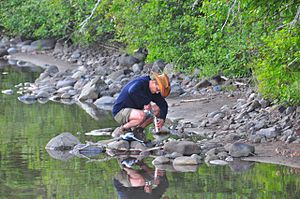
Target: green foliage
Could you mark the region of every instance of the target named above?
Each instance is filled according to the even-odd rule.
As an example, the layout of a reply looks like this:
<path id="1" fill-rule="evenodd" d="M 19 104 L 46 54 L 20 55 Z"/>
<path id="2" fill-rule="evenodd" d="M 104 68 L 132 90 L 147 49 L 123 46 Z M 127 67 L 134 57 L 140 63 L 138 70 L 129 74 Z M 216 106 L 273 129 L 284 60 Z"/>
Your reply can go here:
<path id="1" fill-rule="evenodd" d="M 261 51 L 261 55 L 259 59 L 255 62 L 255 72 L 258 82 L 259 88 L 263 94 L 274 99 L 280 99 L 281 102 L 287 102 L 295 104 L 300 102 L 300 46 L 300 39 L 299 35 L 300 31 L 294 28 L 290 34 L 287 27 L 270 35 L 264 38 L 265 46 Z"/>
<path id="2" fill-rule="evenodd" d="M 0 2 L 0 18 L 4 31 L 13 35 L 20 35 L 32 38 L 52 37 L 56 38 L 69 37 L 73 42 L 89 44 L 99 40 L 107 42 L 116 41 L 126 44 L 129 53 L 140 47 L 147 48 L 149 53 L 147 59 L 148 63 L 160 59 L 174 63 L 178 70 L 185 72 L 193 72 L 197 67 L 201 71 L 200 76 L 210 76 L 218 74 L 234 77 L 250 76 L 253 70 L 261 91 L 265 96 L 298 104 L 299 82 L 299 72 L 297 68 L 299 64 L 299 49 L 296 44 L 299 37 L 299 20 L 294 27 L 290 29 L 290 22 L 295 18 L 300 2 L 293 0 L 278 1 L 274 0 L 267 1 L 251 0 L 240 1 L 210 0 L 197 1 L 193 0 L 150 0 L 146 1 L 130 0 L 101 0 L 98 5 L 95 0 L 30 0 L 26 1 L 12 0 L 5 0 Z"/>

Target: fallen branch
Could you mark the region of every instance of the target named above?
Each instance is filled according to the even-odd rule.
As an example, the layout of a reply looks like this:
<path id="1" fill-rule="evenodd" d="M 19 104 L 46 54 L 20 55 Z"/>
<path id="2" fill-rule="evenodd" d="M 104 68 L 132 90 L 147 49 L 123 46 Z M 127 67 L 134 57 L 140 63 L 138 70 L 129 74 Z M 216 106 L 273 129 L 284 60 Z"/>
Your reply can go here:
<path id="1" fill-rule="evenodd" d="M 195 102 L 205 101 L 209 99 L 207 98 L 199 98 L 195 99 L 191 99 L 185 100 L 181 100 L 180 103 L 184 103 Z"/>
<path id="2" fill-rule="evenodd" d="M 97 0 L 97 2 L 94 7 L 90 15 L 89 14 L 89 18 L 88 16 L 81 24 L 80 22 L 79 28 L 80 26 L 79 32 L 83 32 L 84 29 L 89 20 L 91 19 L 94 14 L 96 10 L 96 9 L 101 1 L 102 0 Z"/>
<path id="3" fill-rule="evenodd" d="M 236 3 L 236 0 L 234 2 L 228 11 L 227 17 L 226 20 L 223 25 L 221 29 L 222 32 L 224 28 L 228 21 L 231 11 L 234 7 Z"/>
<path id="4" fill-rule="evenodd" d="M 297 11 L 297 12 L 294 18 L 290 23 L 290 26 L 289 30 L 290 32 L 291 28 L 293 28 L 299 20 L 300 18 L 300 4 Z"/>

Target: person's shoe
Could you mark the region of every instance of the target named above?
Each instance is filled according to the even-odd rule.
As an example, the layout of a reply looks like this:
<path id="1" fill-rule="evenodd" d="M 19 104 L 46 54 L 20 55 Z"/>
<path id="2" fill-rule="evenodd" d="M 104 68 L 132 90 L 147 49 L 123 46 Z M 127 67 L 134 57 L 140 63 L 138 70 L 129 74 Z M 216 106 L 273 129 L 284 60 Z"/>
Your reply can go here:
<path id="1" fill-rule="evenodd" d="M 147 141 L 146 136 L 146 135 L 143 128 L 139 127 L 135 128 L 133 131 L 134 135 L 137 139 L 142 141 L 145 142 Z"/>
<path id="2" fill-rule="evenodd" d="M 139 161 L 136 159 L 129 158 L 124 160 L 121 162 L 122 165 L 128 168 L 133 168 L 131 167 Z"/>
<path id="3" fill-rule="evenodd" d="M 112 133 L 112 137 L 116 138 L 114 137 L 120 137 L 120 136 L 125 134 L 126 132 L 127 134 L 127 130 L 125 129 L 121 126 L 119 127 L 117 127 Z"/>

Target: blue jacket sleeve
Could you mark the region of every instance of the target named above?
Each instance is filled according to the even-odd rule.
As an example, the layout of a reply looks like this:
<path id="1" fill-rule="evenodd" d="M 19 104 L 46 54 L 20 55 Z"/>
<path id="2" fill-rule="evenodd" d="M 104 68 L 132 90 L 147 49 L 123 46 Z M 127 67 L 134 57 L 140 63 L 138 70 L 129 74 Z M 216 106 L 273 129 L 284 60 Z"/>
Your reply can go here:
<path id="1" fill-rule="evenodd" d="M 165 99 L 159 94 L 157 96 L 156 94 L 153 100 L 153 102 L 154 102 L 159 106 L 160 110 L 160 117 L 158 117 L 165 120 L 168 112 L 168 105 Z"/>

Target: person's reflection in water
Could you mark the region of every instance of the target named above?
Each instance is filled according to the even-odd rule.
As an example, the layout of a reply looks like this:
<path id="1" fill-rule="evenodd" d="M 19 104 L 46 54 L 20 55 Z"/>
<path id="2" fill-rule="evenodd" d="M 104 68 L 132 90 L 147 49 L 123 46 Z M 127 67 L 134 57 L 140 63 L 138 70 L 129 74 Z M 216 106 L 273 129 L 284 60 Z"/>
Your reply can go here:
<path id="1" fill-rule="evenodd" d="M 143 161 L 138 161 L 134 158 L 128 158 L 122 161 L 121 160 L 122 170 L 113 178 L 113 183 L 119 195 L 120 199 L 160 199 L 168 187 L 169 184 L 165 174 L 165 171 L 156 169 L 152 169 L 146 165 Z M 133 165 L 136 165 L 137 169 L 132 168 Z M 168 198 L 167 196 L 162 198 Z"/>

